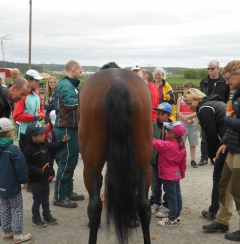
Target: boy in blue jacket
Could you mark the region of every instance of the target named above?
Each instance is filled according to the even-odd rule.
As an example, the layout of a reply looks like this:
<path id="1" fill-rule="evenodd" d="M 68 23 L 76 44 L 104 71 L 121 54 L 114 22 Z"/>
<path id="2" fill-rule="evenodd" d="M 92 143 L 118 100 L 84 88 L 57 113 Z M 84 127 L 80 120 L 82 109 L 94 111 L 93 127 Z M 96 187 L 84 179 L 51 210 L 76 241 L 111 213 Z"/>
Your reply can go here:
<path id="1" fill-rule="evenodd" d="M 30 142 L 23 152 L 28 166 L 29 172 L 29 183 L 31 186 L 33 196 L 32 217 L 32 225 L 36 226 L 41 228 L 46 226 L 46 222 L 50 224 L 57 224 L 57 219 L 53 218 L 50 211 L 49 204 L 49 196 L 50 192 L 48 179 L 51 171 L 49 165 L 49 158 L 50 152 L 55 153 L 63 149 L 70 138 L 68 134 L 63 137 L 62 141 L 58 142 L 50 143 L 45 141 L 46 136 L 44 133 L 47 128 L 40 125 L 36 123 L 29 123 L 26 130 L 26 135 L 30 140 Z M 44 220 L 47 222 L 42 221 L 40 214 L 40 205 L 42 205 Z"/>
<path id="2" fill-rule="evenodd" d="M 23 189 L 26 189 L 28 185 L 28 169 L 23 155 L 17 146 L 13 144 L 13 130 L 14 128 L 11 121 L 6 118 L 0 118 L 0 185 L 0 212 L 2 231 L 3 229 L 2 239 L 6 240 L 14 238 L 14 243 L 21 243 L 28 240 L 32 238 L 31 234 L 22 235 L 23 224 L 23 200 L 21 190 L 21 184 L 23 184 Z M 14 224 L 11 227 L 11 221 Z"/>

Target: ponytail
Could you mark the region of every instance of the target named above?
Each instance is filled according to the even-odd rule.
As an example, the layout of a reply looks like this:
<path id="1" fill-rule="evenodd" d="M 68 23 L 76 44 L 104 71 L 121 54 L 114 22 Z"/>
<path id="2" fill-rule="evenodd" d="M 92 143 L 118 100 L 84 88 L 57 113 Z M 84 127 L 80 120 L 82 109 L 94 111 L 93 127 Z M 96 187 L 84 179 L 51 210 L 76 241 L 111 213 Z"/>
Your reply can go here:
<path id="1" fill-rule="evenodd" d="M 184 143 L 183 138 L 175 134 L 175 138 L 176 138 L 179 144 L 180 148 L 181 149 L 185 148 L 185 144 Z"/>

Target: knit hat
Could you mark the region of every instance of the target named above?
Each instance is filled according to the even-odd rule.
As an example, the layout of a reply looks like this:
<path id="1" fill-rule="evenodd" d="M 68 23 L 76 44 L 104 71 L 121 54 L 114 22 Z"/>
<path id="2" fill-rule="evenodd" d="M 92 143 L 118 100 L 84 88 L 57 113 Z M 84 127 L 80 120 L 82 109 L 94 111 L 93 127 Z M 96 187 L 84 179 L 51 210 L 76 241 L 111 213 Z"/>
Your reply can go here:
<path id="1" fill-rule="evenodd" d="M 165 128 L 171 130 L 177 135 L 181 137 L 185 134 L 185 128 L 183 124 L 181 122 L 177 121 L 175 122 L 163 122 L 163 124 Z"/>
<path id="2" fill-rule="evenodd" d="M 170 104 L 166 102 L 162 102 L 158 107 L 152 108 L 155 110 L 161 110 L 170 114 L 172 114 L 172 108 Z"/>
<path id="3" fill-rule="evenodd" d="M 4 118 L 0 118 L 0 132 L 5 132 L 10 131 L 14 129 L 14 127 L 11 120 L 8 119 L 3 117 Z"/>

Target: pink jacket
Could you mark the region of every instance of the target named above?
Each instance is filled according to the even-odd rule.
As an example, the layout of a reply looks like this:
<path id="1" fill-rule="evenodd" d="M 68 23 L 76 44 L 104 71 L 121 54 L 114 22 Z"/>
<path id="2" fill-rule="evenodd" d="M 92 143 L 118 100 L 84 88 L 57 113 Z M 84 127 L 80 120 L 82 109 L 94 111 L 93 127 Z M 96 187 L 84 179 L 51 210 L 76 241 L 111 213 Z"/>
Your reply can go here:
<path id="1" fill-rule="evenodd" d="M 166 140 L 165 141 L 153 138 L 153 149 L 157 150 L 159 152 L 158 161 L 158 166 L 159 178 L 166 180 L 177 180 L 182 179 L 185 177 L 186 165 L 186 148 L 180 149 L 180 146 L 178 141 L 174 138 L 166 138 Z"/>

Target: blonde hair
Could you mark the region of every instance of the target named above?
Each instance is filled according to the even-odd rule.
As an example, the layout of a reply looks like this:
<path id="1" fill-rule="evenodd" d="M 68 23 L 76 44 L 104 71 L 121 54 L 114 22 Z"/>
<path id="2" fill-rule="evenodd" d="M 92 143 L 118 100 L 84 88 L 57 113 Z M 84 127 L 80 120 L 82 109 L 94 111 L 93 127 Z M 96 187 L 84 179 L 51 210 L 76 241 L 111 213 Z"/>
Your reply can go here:
<path id="1" fill-rule="evenodd" d="M 68 61 L 68 62 L 65 66 L 65 70 L 66 72 L 70 72 L 71 71 L 73 67 L 77 67 L 80 68 L 81 67 L 79 63 L 78 62 L 74 60 L 72 60 Z"/>
<path id="2" fill-rule="evenodd" d="M 202 98 L 206 96 L 206 95 L 199 90 L 195 88 L 191 88 L 183 95 L 183 99 L 186 100 L 202 100 Z"/>
<path id="3" fill-rule="evenodd" d="M 223 68 L 222 73 L 223 75 L 227 73 L 227 72 L 231 74 L 236 74 L 240 72 L 240 60 L 234 60 L 230 62 Z"/>
<path id="4" fill-rule="evenodd" d="M 0 74 L 0 85 L 4 85 L 5 83 L 3 76 Z"/>
<path id="5" fill-rule="evenodd" d="M 48 100 L 51 93 L 51 89 L 49 84 L 50 80 L 54 79 L 53 80 L 56 82 L 56 86 L 58 82 L 55 76 L 51 76 L 47 81 L 46 89 L 44 95 L 46 103 L 47 101 L 48 103 L 47 98 Z"/>
<path id="6" fill-rule="evenodd" d="M 163 68 L 159 67 L 158 67 L 154 69 L 153 74 L 153 75 L 161 73 L 159 74 L 163 74 L 163 79 L 164 79 L 168 78 L 166 77 L 166 73 Z"/>

